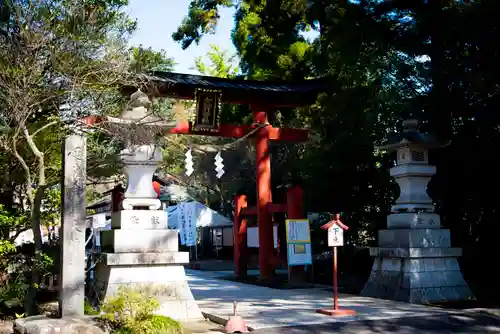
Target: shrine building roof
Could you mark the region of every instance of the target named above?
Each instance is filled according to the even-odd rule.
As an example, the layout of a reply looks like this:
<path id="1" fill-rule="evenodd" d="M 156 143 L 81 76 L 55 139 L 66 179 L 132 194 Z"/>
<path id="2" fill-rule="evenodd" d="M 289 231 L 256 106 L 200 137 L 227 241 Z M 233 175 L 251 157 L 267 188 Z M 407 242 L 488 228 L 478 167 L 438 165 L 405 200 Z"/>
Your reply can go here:
<path id="1" fill-rule="evenodd" d="M 222 92 L 221 99 L 223 103 L 243 104 L 258 103 L 272 104 L 274 106 L 295 106 L 306 105 L 314 103 L 319 93 L 325 91 L 328 86 L 325 78 L 295 81 L 270 81 L 248 80 L 241 78 L 232 79 L 170 72 L 152 72 L 152 73 L 140 75 L 153 89 L 156 95 L 180 99 L 194 99 L 196 89 L 220 90 Z"/>

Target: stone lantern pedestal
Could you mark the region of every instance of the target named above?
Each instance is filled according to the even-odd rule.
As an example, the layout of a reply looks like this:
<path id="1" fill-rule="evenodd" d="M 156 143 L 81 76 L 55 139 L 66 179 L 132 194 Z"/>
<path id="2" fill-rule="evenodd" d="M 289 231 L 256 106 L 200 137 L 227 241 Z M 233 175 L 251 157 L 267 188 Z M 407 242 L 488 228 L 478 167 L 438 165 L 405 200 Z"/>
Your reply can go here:
<path id="1" fill-rule="evenodd" d="M 397 151 L 397 165 L 391 169 L 391 174 L 396 180 L 400 188 L 400 195 L 387 218 L 387 228 L 378 232 L 379 247 L 370 248 L 370 255 L 376 258 L 368 281 L 360 295 L 415 303 L 441 302 L 472 299 L 473 296 L 461 273 L 457 259 L 461 254 L 461 248 L 451 248 L 450 230 L 441 228 L 440 216 L 434 212 L 434 207 L 427 193 L 427 185 L 437 168 L 428 164 L 428 149 L 436 147 L 437 143 L 430 136 L 419 132 L 417 121 L 409 120 L 404 123 L 405 131 L 400 135 L 389 139 L 383 148 Z"/>
<path id="2" fill-rule="evenodd" d="M 112 214 L 112 230 L 101 231 L 101 257 L 95 268 L 95 279 L 92 300 L 101 301 L 115 294 L 120 287 L 124 286 L 156 298 L 160 303 L 160 308 L 156 313 L 168 316 L 177 320 L 191 320 L 204 319 L 190 290 L 183 265 L 189 263 L 189 252 L 178 252 L 178 231 L 167 229 L 167 213 L 161 209 L 161 204 L 153 187 L 152 178 L 158 164 L 162 159 L 162 151 L 153 144 L 135 144 L 130 141 L 128 147 L 122 152 L 124 168 L 128 183 L 123 202 L 123 209 Z M 136 117 L 141 119 L 147 100 L 141 92 L 132 96 Z"/>

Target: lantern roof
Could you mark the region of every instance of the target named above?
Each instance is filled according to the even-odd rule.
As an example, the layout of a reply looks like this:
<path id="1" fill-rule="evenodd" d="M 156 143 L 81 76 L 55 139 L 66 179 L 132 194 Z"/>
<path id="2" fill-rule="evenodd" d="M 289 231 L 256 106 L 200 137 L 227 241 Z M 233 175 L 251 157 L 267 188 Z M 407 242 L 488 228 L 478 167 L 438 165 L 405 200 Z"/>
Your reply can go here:
<path id="1" fill-rule="evenodd" d="M 379 149 L 396 150 L 403 147 L 412 146 L 418 146 L 422 148 L 430 149 L 442 147 L 446 146 L 450 143 L 439 142 L 434 135 L 420 132 L 419 127 L 419 121 L 415 119 L 409 119 L 404 121 L 403 122 L 403 131 L 398 133 L 390 134 L 384 142 L 379 146 L 376 147 Z"/>

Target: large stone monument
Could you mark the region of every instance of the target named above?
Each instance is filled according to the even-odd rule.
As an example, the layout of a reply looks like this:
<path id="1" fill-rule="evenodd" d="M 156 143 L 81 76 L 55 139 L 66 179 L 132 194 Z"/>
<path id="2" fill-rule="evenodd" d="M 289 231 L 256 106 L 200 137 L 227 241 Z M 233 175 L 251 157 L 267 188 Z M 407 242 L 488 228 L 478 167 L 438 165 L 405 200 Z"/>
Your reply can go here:
<path id="1" fill-rule="evenodd" d="M 420 133 L 417 120 L 408 120 L 403 123 L 404 131 L 400 134 L 390 137 L 381 149 L 397 152 L 397 165 L 391 169 L 390 174 L 395 178 L 400 188 L 400 195 L 387 218 L 387 229 L 380 230 L 378 235 L 379 247 L 370 248 L 370 254 L 375 257 L 374 264 L 369 279 L 360 294 L 367 296 L 416 303 L 423 303 L 473 299 L 472 294 L 461 273 L 457 259 L 461 254 L 461 248 L 452 248 L 449 229 L 441 229 L 440 216 L 434 212 L 434 207 L 431 199 L 427 193 L 427 184 L 436 172 L 436 167 L 428 164 L 428 150 L 441 146 L 431 135 Z"/>
<path id="2" fill-rule="evenodd" d="M 152 178 L 158 164 L 162 159 L 162 152 L 154 143 L 155 135 L 173 126 L 147 114 L 151 103 L 146 94 L 139 91 L 131 95 L 132 108 L 124 112 L 120 118 L 108 118 L 109 127 L 118 132 L 122 132 L 127 140 L 127 146 L 122 152 L 125 173 L 128 183 L 123 202 L 123 209 L 112 214 L 112 230 L 101 231 L 101 258 L 95 268 L 94 296 L 91 300 L 100 301 L 114 294 L 122 285 L 153 296 L 160 302 L 161 306 L 157 313 L 179 320 L 194 320 L 203 318 L 189 287 L 183 265 L 189 262 L 189 253 L 178 251 L 178 231 L 167 229 L 167 215 L 161 208 L 161 204 L 152 185 Z"/>

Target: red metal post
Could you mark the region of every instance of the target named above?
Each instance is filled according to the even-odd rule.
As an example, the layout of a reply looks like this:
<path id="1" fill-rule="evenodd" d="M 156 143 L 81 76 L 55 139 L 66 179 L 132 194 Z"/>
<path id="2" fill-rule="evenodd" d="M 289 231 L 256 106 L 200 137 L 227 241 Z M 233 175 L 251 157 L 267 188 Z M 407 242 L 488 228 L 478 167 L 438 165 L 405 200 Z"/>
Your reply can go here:
<path id="1" fill-rule="evenodd" d="M 269 149 L 269 125 L 260 128 L 256 134 L 256 149 L 257 181 L 257 215 L 259 243 L 259 257 L 260 279 L 268 279 L 273 276 L 274 266 L 274 254 L 273 235 L 272 216 L 268 209 L 268 203 L 272 203 L 271 184 L 271 169 Z M 256 105 L 251 106 L 253 114 L 254 122 L 260 124 L 268 124 L 267 111 L 267 107 Z"/>
<path id="2" fill-rule="evenodd" d="M 247 199 L 246 195 L 235 195 L 235 205 L 234 228 L 233 234 L 234 236 L 234 272 L 236 277 L 242 277 L 247 275 L 247 223 L 246 218 L 242 214 L 242 209 L 247 208 Z"/>
<path id="3" fill-rule="evenodd" d="M 338 282 L 337 257 L 337 248 L 335 245 L 332 250 L 333 264 L 333 292 L 334 296 L 333 307 L 332 309 L 317 309 L 316 312 L 322 314 L 330 316 L 352 316 L 356 314 L 356 310 L 346 309 L 340 309 L 338 299 Z M 349 229 L 349 227 L 340 221 L 340 214 L 336 214 L 334 219 L 320 227 L 322 228 L 320 229 L 327 230 L 332 227 L 336 224 L 340 227 L 345 231 Z"/>
<path id="4" fill-rule="evenodd" d="M 334 305 L 333 309 L 338 312 L 338 289 L 337 270 L 337 247 L 333 247 L 333 283 L 334 301 Z"/>

